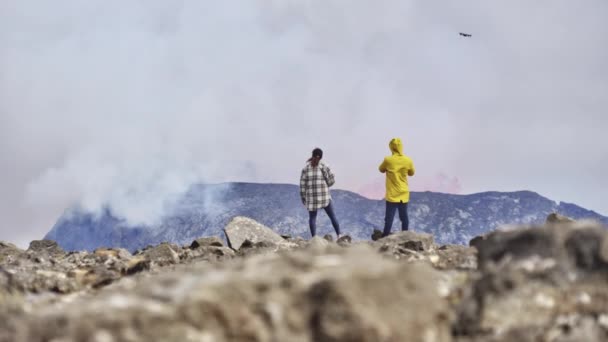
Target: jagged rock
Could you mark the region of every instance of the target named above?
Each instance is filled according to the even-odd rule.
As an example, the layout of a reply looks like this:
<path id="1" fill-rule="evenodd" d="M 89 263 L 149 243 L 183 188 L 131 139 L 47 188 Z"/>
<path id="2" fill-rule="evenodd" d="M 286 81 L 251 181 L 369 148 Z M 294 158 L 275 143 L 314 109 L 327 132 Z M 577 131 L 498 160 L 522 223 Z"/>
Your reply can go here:
<path id="1" fill-rule="evenodd" d="M 65 253 L 52 241 L 45 240 L 32 242 L 27 252 L 20 250 L 13 245 L 6 243 L 0 244 L 0 254 L 1 262 L 0 273 L 4 272 L 7 281 L 5 288 L 14 293 L 68 293 L 81 290 L 90 287 L 97 288 L 112 283 L 124 275 L 130 275 L 148 270 L 153 266 L 159 266 L 172 265 L 178 263 L 187 263 L 193 260 L 204 259 L 216 261 L 234 257 L 234 251 L 226 247 L 200 247 L 194 250 L 193 254 L 182 260 L 183 249 L 173 244 L 162 244 L 158 246 L 152 246 L 134 257 L 127 250 L 118 248 L 98 248 L 93 253 L 83 252 L 75 252 Z"/>
<path id="2" fill-rule="evenodd" d="M 435 249 L 434 248 L 433 238 L 430 234 L 411 232 L 413 231 L 404 231 L 393 234 L 370 243 L 378 249 L 378 251 L 386 255 L 389 255 L 397 259 L 401 259 L 406 261 L 423 260 L 428 260 L 428 253 Z"/>
<path id="3" fill-rule="evenodd" d="M 206 247 L 211 246 L 218 247 L 222 247 L 224 246 L 223 241 L 218 237 L 214 236 L 212 237 L 207 237 L 201 238 L 194 240 L 190 246 L 191 249 L 195 249 L 201 247 Z"/>
<path id="4" fill-rule="evenodd" d="M 432 235 L 425 233 L 421 233 L 410 231 L 403 231 L 395 233 L 380 239 L 375 242 L 376 244 L 401 245 L 401 247 L 411 249 L 410 247 L 414 247 L 417 249 L 427 251 L 433 247 L 434 243 L 434 239 Z"/>
<path id="5" fill-rule="evenodd" d="M 381 253 L 406 262 L 417 261 L 427 262 L 437 269 L 446 270 L 475 270 L 477 267 L 477 251 L 475 248 L 458 245 L 445 245 L 438 248 L 433 242 L 433 237 L 426 234 L 421 234 L 407 231 L 394 234 L 380 240 L 371 243 Z"/>
<path id="6" fill-rule="evenodd" d="M 241 245 L 245 240 L 249 240 L 254 243 L 265 241 L 272 242 L 278 244 L 282 243 L 286 240 L 269 228 L 251 219 L 244 217 L 234 217 L 224 229 L 227 238 L 228 244 L 233 249 L 238 250 L 241 246 Z"/>
<path id="7" fill-rule="evenodd" d="M 39 253 L 43 252 L 47 253 L 52 256 L 58 256 L 63 255 L 66 253 L 55 241 L 49 240 L 35 240 L 31 242 L 27 251 L 30 252 Z"/>
<path id="8" fill-rule="evenodd" d="M 406 241 L 399 243 L 399 246 L 411 250 L 420 252 L 425 250 L 423 245 L 422 241 L 418 241 L 411 240 L 407 241 Z"/>
<path id="9" fill-rule="evenodd" d="M 176 250 L 179 250 L 179 247 L 171 245 L 167 243 L 162 243 L 155 247 L 146 250 L 143 254 L 146 258 L 152 262 L 152 264 L 160 266 L 164 266 L 172 264 L 176 264 L 180 261 L 179 256 Z"/>
<path id="10" fill-rule="evenodd" d="M 16 342 L 48 340 L 66 341 L 103 336 L 103 340 L 126 341 L 410 341 L 451 341 L 450 326 L 453 317 L 447 304 L 440 296 L 435 284 L 439 274 L 426 265 L 398 263 L 380 256 L 369 248 L 357 246 L 352 248 L 339 249 L 330 253 L 302 251 L 281 255 L 271 254 L 242 259 L 229 267 L 214 267 L 210 264 L 201 264 L 194 268 L 177 268 L 173 271 L 153 277 L 135 277 L 132 283 L 117 283 L 91 295 L 63 304 L 61 309 L 41 308 L 10 322 L 7 328 L 8 340 Z"/>

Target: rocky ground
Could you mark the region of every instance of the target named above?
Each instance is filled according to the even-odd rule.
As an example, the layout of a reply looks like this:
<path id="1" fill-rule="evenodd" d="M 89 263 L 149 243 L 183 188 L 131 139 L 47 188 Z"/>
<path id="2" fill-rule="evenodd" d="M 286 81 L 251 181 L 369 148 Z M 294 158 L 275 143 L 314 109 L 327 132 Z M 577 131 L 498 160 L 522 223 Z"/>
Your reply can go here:
<path id="1" fill-rule="evenodd" d="M 412 232 L 402 232 L 374 241 L 353 242 L 347 235 L 334 242 L 330 236 L 305 240 L 276 235 L 269 229 L 247 218 L 236 218 L 225 228 L 228 244 L 218 237 L 200 238 L 185 246 L 164 243 L 131 253 L 122 249 L 99 249 L 92 252 L 66 252 L 50 240 L 33 241 L 27 250 L 22 250 L 9 243 L 0 242 L 0 341 L 32 342 L 41 341 L 65 342 L 158 341 L 435 341 L 608 341 L 608 240 L 606 228 L 591 222 L 573 222 L 552 214 L 545 226 L 498 230 L 471 240 L 471 246 L 436 245 L 431 235 Z"/>

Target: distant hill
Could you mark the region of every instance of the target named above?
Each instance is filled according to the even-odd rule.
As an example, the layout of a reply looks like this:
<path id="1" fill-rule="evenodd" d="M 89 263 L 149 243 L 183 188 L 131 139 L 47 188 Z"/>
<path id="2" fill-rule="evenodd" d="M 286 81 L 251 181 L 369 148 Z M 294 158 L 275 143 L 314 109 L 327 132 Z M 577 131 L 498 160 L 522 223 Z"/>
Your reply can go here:
<path id="1" fill-rule="evenodd" d="M 153 226 L 129 226 L 125 220 L 114 216 L 109 209 L 97 214 L 70 209 L 57 222 L 45 238 L 55 240 L 66 250 L 90 250 L 103 246 L 122 247 L 132 250 L 164 241 L 187 244 L 197 237 L 215 235 L 223 236 L 222 229 L 232 217 L 239 215 L 249 217 L 275 229 L 278 233 L 296 236 L 309 236 L 307 211 L 300 202 L 298 185 L 282 184 L 229 183 L 217 185 L 194 185 L 185 193 L 172 213 L 164 218 L 160 224 Z M 556 202 L 529 191 L 512 192 L 487 192 L 468 195 L 457 195 L 427 192 L 415 192 L 411 194 L 410 215 L 410 229 L 431 233 L 440 244 L 467 244 L 471 238 L 504 224 L 541 223 L 549 213 L 556 212 L 577 219 L 594 219 L 608 225 L 608 218 L 573 204 Z M 343 231 L 357 239 L 368 239 L 373 229 L 382 229 L 384 217 L 384 202 L 380 200 L 371 200 L 349 191 L 332 190 L 336 213 Z M 334 233 L 325 214 L 319 214 L 317 234 Z M 396 214 L 393 231 L 400 230 L 399 220 Z"/>

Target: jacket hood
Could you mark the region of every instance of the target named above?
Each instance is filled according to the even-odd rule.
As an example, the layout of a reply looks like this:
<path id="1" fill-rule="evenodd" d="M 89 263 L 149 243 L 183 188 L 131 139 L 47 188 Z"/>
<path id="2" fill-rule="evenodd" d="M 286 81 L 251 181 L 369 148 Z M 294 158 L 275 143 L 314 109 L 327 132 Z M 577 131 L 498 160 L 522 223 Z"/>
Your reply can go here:
<path id="1" fill-rule="evenodd" d="M 403 148 L 402 141 L 398 138 L 394 138 L 390 141 L 389 146 L 389 147 L 393 155 L 403 155 Z"/>

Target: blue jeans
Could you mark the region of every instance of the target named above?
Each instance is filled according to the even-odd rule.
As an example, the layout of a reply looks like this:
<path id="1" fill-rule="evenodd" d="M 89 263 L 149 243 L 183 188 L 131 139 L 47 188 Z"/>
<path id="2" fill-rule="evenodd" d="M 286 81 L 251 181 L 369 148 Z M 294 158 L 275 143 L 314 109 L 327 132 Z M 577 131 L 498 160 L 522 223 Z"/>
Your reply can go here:
<path id="1" fill-rule="evenodd" d="M 332 203 L 330 202 L 328 206 L 324 208 L 323 208 L 330 219 L 334 229 L 335 230 L 337 235 L 341 234 L 340 233 L 340 229 L 339 224 L 334 213 Z M 315 211 L 309 211 L 309 224 L 312 237 L 316 236 L 316 224 L 317 210 L 313 210 Z"/>
<path id="2" fill-rule="evenodd" d="M 400 202 L 396 203 L 387 201 L 386 203 L 385 224 L 384 228 L 383 237 L 388 236 L 391 231 L 395 213 L 398 209 L 400 218 L 402 225 L 402 231 L 408 230 L 409 226 L 409 220 L 407 211 L 407 207 L 408 203 L 404 203 Z"/>

